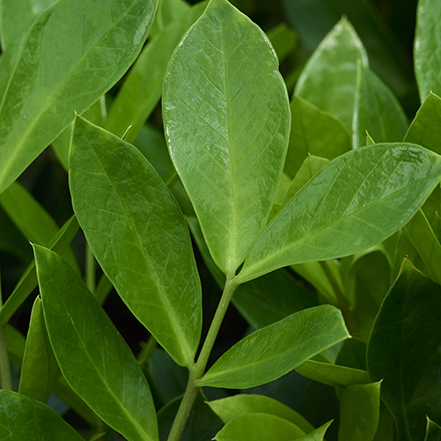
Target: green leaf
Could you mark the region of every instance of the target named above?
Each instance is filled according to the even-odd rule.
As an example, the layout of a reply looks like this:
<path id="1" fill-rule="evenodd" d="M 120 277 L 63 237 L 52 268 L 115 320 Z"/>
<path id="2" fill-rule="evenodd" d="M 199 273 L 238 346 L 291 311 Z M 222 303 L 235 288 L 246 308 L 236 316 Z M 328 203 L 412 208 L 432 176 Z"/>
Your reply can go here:
<path id="1" fill-rule="evenodd" d="M 348 133 L 352 134 L 352 127 L 353 105 L 355 93 L 357 73 L 357 61 L 360 60 L 365 67 L 368 63 L 367 54 L 354 29 L 347 19 L 343 18 L 338 22 L 321 43 L 308 62 L 301 75 L 296 86 L 295 93 L 323 111 L 328 113 L 342 122 Z"/>
<path id="2" fill-rule="evenodd" d="M 69 180 L 74 210 L 95 257 L 123 300 L 138 319 L 153 335 L 178 364 L 189 367 L 194 363 L 194 357 L 199 343 L 201 328 L 201 287 L 187 226 L 178 205 L 161 179 L 137 149 L 113 135 L 77 116 L 72 139 Z"/>
<path id="3" fill-rule="evenodd" d="M 37 286 L 37 281 L 35 269 L 35 261 L 32 261 L 20 279 L 14 290 L 0 310 L 0 327 L 3 327 L 9 320 L 15 312 Z M 78 231 L 79 226 L 75 216 L 72 216 L 64 225 L 49 244 L 51 249 L 58 253 L 62 253 L 71 242 Z"/>
<path id="4" fill-rule="evenodd" d="M 366 371 L 338 365 L 334 364 L 321 362 L 313 360 L 309 360 L 296 367 L 296 371 L 300 374 L 315 381 L 334 387 L 341 386 L 345 387 L 356 384 L 362 384 L 369 383 L 369 377 Z"/>
<path id="5" fill-rule="evenodd" d="M 142 126 L 158 103 L 162 93 L 162 86 L 166 70 L 172 53 L 186 31 L 202 13 L 206 5 L 203 3 L 188 9 L 179 18 L 173 21 L 148 43 L 137 60 L 120 90 L 110 110 L 106 127 L 111 132 L 121 137 L 130 125 L 132 126 L 125 139 L 128 142 L 133 142 Z"/>
<path id="6" fill-rule="evenodd" d="M 298 441 L 324 441 L 324 437 L 327 430 L 330 425 L 331 425 L 332 421 L 328 421 L 330 422 L 324 424 L 320 427 L 312 432 L 301 437 L 296 440 Z"/>
<path id="7" fill-rule="evenodd" d="M 227 423 L 221 431 L 216 434 L 214 440 L 219 441 L 266 441 L 270 440 L 285 441 L 291 441 L 305 435 L 305 432 L 292 423 L 282 418 L 272 415 L 261 413 L 250 413 L 248 414 L 243 414 Z"/>
<path id="8" fill-rule="evenodd" d="M 350 150 L 351 144 L 349 134 L 340 121 L 336 119 L 329 114 L 320 110 L 315 106 L 298 96 L 294 96 L 291 105 L 291 133 L 284 171 L 292 178 L 296 175 L 304 161 L 309 155 L 313 155 L 331 160 Z"/>
<path id="9" fill-rule="evenodd" d="M 102 0 L 94 2 L 87 0 L 62 0 L 41 14 L 34 23 L 27 36 L 0 109 L 0 193 L 4 191 L 63 129 L 74 119 L 74 109 L 80 114 L 116 83 L 135 59 L 147 37 L 155 7 L 152 0 Z"/>
<path id="10" fill-rule="evenodd" d="M 441 144 L 440 140 L 441 134 L 441 98 L 433 93 L 431 91 L 420 107 L 405 136 L 404 141 L 421 145 L 441 155 Z"/>
<path id="11" fill-rule="evenodd" d="M 298 38 L 296 33 L 285 24 L 281 23 L 275 27 L 270 30 L 267 34 L 268 37 L 275 50 L 279 60 L 281 62 L 287 58 L 294 50 L 298 43 Z"/>
<path id="12" fill-rule="evenodd" d="M 427 417 L 426 435 L 424 439 L 424 441 L 441 441 L 441 427 L 439 426 L 433 421 L 428 418 Z"/>
<path id="13" fill-rule="evenodd" d="M 366 132 L 375 139 L 376 142 L 397 142 L 401 141 L 406 133 L 408 127 L 407 118 L 398 101 L 390 90 L 369 68 L 365 67 L 359 61 L 358 65 L 355 101 L 353 120 L 353 144 L 354 148 L 366 145 Z"/>
<path id="14" fill-rule="evenodd" d="M 313 356 L 349 336 L 340 311 L 330 305 L 323 305 L 295 313 L 275 323 L 254 332 L 243 339 L 221 356 L 201 379 L 197 381 L 197 386 L 208 386 L 241 389 L 255 386 L 266 383 L 282 376 Z"/>
<path id="15" fill-rule="evenodd" d="M 326 260 L 356 253 L 383 241 L 407 223 L 424 202 L 441 179 L 441 157 L 427 150 L 412 144 L 377 144 L 354 150 L 333 160 L 309 181 L 297 195 L 282 209 L 256 241 L 237 280 L 241 283 L 281 267 L 309 261 Z"/>
<path id="16" fill-rule="evenodd" d="M 80 278 L 62 258 L 48 249 L 34 245 L 37 273 L 42 299 L 44 316 L 50 340 L 56 358 L 64 377 L 71 387 L 102 420 L 129 439 L 143 441 L 158 439 L 155 409 L 147 382 L 132 352 L 110 320 Z"/>
<path id="17" fill-rule="evenodd" d="M 367 344 L 363 341 L 356 338 L 346 339 L 342 344 L 336 359 L 336 364 L 362 370 L 366 370 L 366 354 Z"/>
<path id="18" fill-rule="evenodd" d="M 439 325 L 439 319 L 441 312 L 441 287 L 424 276 L 406 259 L 403 265 L 401 273 L 389 292 L 383 303 L 374 325 L 368 345 L 367 358 L 369 375 L 374 382 L 384 379 L 382 386 L 382 398 L 388 407 L 395 420 L 399 440 L 419 441 L 424 438 L 426 421 L 424 416 L 428 415 L 435 420 L 441 420 L 439 373 L 441 366 L 441 354 L 439 350 L 439 344 L 441 337 L 441 329 Z"/>
<path id="19" fill-rule="evenodd" d="M 338 396 L 341 402 L 340 411 L 340 422 L 338 438 L 339 441 L 373 441 L 379 423 L 380 403 L 380 390 L 381 382 L 375 383 L 354 385 L 338 389 Z"/>
<path id="20" fill-rule="evenodd" d="M 52 392 L 52 388 L 54 383 L 61 374 L 50 344 L 44 320 L 40 296 L 36 297 L 32 310 L 29 328 L 26 340 L 26 344 L 20 378 L 19 392 L 41 402 L 46 403 Z"/>
<path id="21" fill-rule="evenodd" d="M 265 224 L 273 204 L 279 183 L 287 148 L 290 126 L 289 102 L 284 82 L 278 70 L 277 57 L 264 33 L 246 17 L 225 0 L 212 0 L 205 12 L 186 35 L 172 56 L 164 82 L 163 109 L 167 139 L 172 159 L 193 204 L 208 246 L 215 262 L 225 274 L 233 275 Z"/>
<path id="22" fill-rule="evenodd" d="M 11 362 L 15 364 L 17 367 L 21 368 L 24 353 L 25 349 L 25 339 L 21 332 L 15 328 L 9 325 L 6 325 L 5 328 L 6 341 L 8 352 L 9 357 Z"/>
<path id="23" fill-rule="evenodd" d="M 441 82 L 439 76 L 439 71 L 441 67 L 441 49 L 438 43 L 438 37 L 441 30 L 441 4 L 436 0 L 418 0 L 417 16 L 414 46 L 414 68 L 421 102 L 424 101 L 431 91 L 438 95 L 441 95 Z"/>
<path id="24" fill-rule="evenodd" d="M 207 403 L 210 407 L 222 420 L 225 424 L 243 414 L 248 413 L 259 413 L 273 415 L 286 420 L 294 424 L 306 433 L 312 432 L 314 428 L 305 418 L 295 411 L 274 399 L 262 395 L 244 394 L 237 394 L 237 395 L 213 401 Z"/>
<path id="25" fill-rule="evenodd" d="M 85 441 L 82 437 L 53 410 L 40 402 L 17 393 L 4 390 L 0 390 L 0 439 L 11 441 L 21 441 L 25 440 L 40 441 L 52 441 L 56 440 L 71 441 Z"/>

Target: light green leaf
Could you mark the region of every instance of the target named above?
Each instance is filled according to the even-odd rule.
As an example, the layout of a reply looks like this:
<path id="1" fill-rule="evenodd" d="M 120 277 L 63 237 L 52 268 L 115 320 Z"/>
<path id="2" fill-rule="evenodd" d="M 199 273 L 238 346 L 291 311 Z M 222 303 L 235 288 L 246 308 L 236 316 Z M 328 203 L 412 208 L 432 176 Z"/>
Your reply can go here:
<path id="1" fill-rule="evenodd" d="M 0 310 L 0 327 L 3 327 L 7 323 L 14 313 L 21 305 L 31 293 L 37 285 L 37 280 L 35 270 L 35 261 L 32 261 L 18 282 L 14 290 Z M 58 253 L 62 254 L 65 249 L 72 241 L 78 230 L 79 226 L 75 216 L 72 216 L 64 225 L 52 240 L 49 245 L 51 249 Z"/>
<path id="2" fill-rule="evenodd" d="M 375 144 L 375 141 L 374 140 L 370 135 L 368 131 L 366 131 L 366 144 L 364 145 L 371 145 Z M 406 141 L 409 142 L 413 142 L 411 141 Z M 416 144 L 418 144 L 417 142 Z"/>
<path id="3" fill-rule="evenodd" d="M 353 147 L 355 148 L 366 145 L 366 132 L 369 131 L 369 135 L 373 137 L 376 142 L 397 142 L 401 141 L 406 133 L 408 126 L 407 118 L 399 102 L 390 90 L 369 68 L 365 67 L 359 62 L 358 64 L 357 77 L 354 112 L 353 117 Z"/>
<path id="4" fill-rule="evenodd" d="M 34 245 L 37 273 L 42 298 L 44 317 L 52 347 L 63 376 L 72 388 L 97 415 L 110 426 L 130 440 L 149 441 L 158 440 L 155 409 L 147 382 L 132 352 L 110 320 L 79 277 L 64 260 L 55 253 L 38 245 Z"/>
<path id="5" fill-rule="evenodd" d="M 427 417 L 426 435 L 424 441 L 441 441 L 441 427 Z"/>
<path id="6" fill-rule="evenodd" d="M 278 378 L 287 373 L 308 359 L 349 336 L 340 311 L 330 305 L 322 305 L 295 313 L 277 322 L 256 331 L 241 340 L 219 358 L 203 377 L 197 382 L 197 386 L 207 386 L 243 389 L 263 384 Z"/>
<path id="7" fill-rule="evenodd" d="M 380 403 L 380 390 L 381 382 L 375 383 L 354 385 L 338 389 L 338 396 L 341 402 L 340 411 L 340 421 L 338 439 L 340 441 L 373 441 L 379 423 Z"/>
<path id="8" fill-rule="evenodd" d="M 406 134 L 404 141 L 421 145 L 441 155 L 441 98 L 433 93 L 431 92 L 424 101 L 419 109 Z"/>
<path id="9" fill-rule="evenodd" d="M 347 19 L 343 18 L 338 22 L 321 43 L 309 60 L 302 73 L 296 86 L 295 93 L 323 111 L 327 112 L 342 122 L 348 133 L 352 133 L 352 120 L 357 72 L 357 61 L 360 60 L 365 67 L 368 63 L 367 54 L 354 29 Z"/>
<path id="10" fill-rule="evenodd" d="M 243 414 L 248 413 L 259 413 L 273 415 L 286 420 L 294 424 L 306 433 L 312 432 L 314 428 L 305 418 L 295 411 L 287 406 L 272 398 L 260 395 L 244 394 L 237 394 L 237 395 L 213 401 L 207 403 L 210 407 L 222 420 L 225 424 Z"/>
<path id="11" fill-rule="evenodd" d="M 156 35 L 164 31 L 169 24 L 180 19 L 183 15 L 187 13 L 190 6 L 185 0 L 160 0 L 158 7 L 152 27 L 150 34 L 150 38 L 156 37 Z"/>
<path id="12" fill-rule="evenodd" d="M 279 61 L 281 62 L 287 58 L 292 52 L 298 43 L 298 38 L 296 33 L 285 24 L 281 23 L 275 27 L 270 30 L 267 35 L 277 54 Z"/>
<path id="13" fill-rule="evenodd" d="M 40 296 L 37 296 L 33 305 L 28 333 L 27 332 L 26 344 L 20 378 L 19 392 L 41 402 L 46 403 L 52 392 L 52 388 L 54 383 L 61 374 L 50 344 L 44 320 Z"/>
<path id="14" fill-rule="evenodd" d="M 327 423 L 324 424 L 317 429 L 312 432 L 301 437 L 296 440 L 298 441 L 324 441 L 324 437 L 326 432 L 328 428 L 332 423 L 333 422 L 332 420 Z"/>
<path id="15" fill-rule="evenodd" d="M 343 126 L 341 122 L 333 117 L 329 114 L 320 110 L 315 106 L 298 96 L 294 96 L 291 105 L 291 132 L 288 151 L 284 171 L 293 179 L 304 161 L 309 155 L 313 155 L 331 160 L 350 150 L 351 148 L 351 143 L 348 131 Z"/>
<path id="16" fill-rule="evenodd" d="M 80 114 L 116 83 L 135 59 L 147 37 L 155 7 L 153 0 L 101 0 L 93 2 L 86 0 L 62 0 L 41 14 L 34 23 L 27 36 L 0 109 L 0 193 L 4 191 L 63 129 L 74 119 L 74 109 Z"/>
<path id="17" fill-rule="evenodd" d="M 334 387 L 341 386 L 349 386 L 355 384 L 362 384 L 369 383 L 369 377 L 366 371 L 338 365 L 334 364 L 321 362 L 313 360 L 309 360 L 296 367 L 296 371 L 300 374 L 315 381 Z"/>
<path id="18" fill-rule="evenodd" d="M 439 35 L 441 31 L 441 4 L 436 0 L 419 0 L 417 10 L 417 18 L 414 45 L 414 69 L 419 91 L 420 100 L 423 102 L 432 90 L 436 95 L 441 95 L 441 83 L 439 73 L 441 66 L 441 48 L 438 44 Z"/>
<path id="19" fill-rule="evenodd" d="M 205 12 L 186 35 L 172 56 L 164 82 L 163 109 L 167 139 L 172 159 L 193 204 L 209 249 L 218 267 L 226 274 L 233 275 L 266 222 L 274 201 L 284 163 L 290 128 L 289 102 L 284 82 L 278 70 L 277 57 L 266 36 L 257 26 L 225 0 L 212 0 Z"/>
<path id="20" fill-rule="evenodd" d="M 391 288 L 383 303 L 374 325 L 368 345 L 367 357 L 368 371 L 372 380 L 377 381 L 384 379 L 382 385 L 382 399 L 395 419 L 398 435 L 397 439 L 409 441 L 419 441 L 424 439 L 427 414 L 436 421 L 441 421 L 441 395 L 439 377 L 441 366 L 441 353 L 439 349 L 441 337 L 441 329 L 439 325 L 439 318 L 441 314 L 441 286 L 422 275 L 406 258 L 403 264 L 400 275 Z"/>
<path id="21" fill-rule="evenodd" d="M 178 205 L 166 186 L 148 162 L 136 148 L 77 116 L 72 139 L 69 180 L 74 210 L 95 257 L 123 300 L 138 319 L 153 335 L 178 364 L 189 367 L 194 363 L 194 357 L 199 343 L 201 328 L 201 287 L 187 226 Z"/>
<path id="22" fill-rule="evenodd" d="M 243 414 L 227 423 L 221 431 L 216 434 L 214 440 L 219 441 L 266 441 L 270 440 L 285 441 L 291 441 L 305 435 L 305 432 L 292 423 L 282 418 L 276 416 L 263 413 L 250 413 L 248 414 Z"/>
<path id="23" fill-rule="evenodd" d="M 412 244 L 418 252 L 428 271 L 427 275 L 433 280 L 439 284 L 441 284 L 441 246 L 427 218 L 421 208 L 410 221 L 404 226 L 404 231 Z"/>
<path id="24" fill-rule="evenodd" d="M 441 157 L 421 147 L 411 144 L 377 144 L 354 150 L 333 160 L 309 181 L 302 189 L 279 213 L 260 236 L 254 245 L 237 280 L 241 283 L 281 267 L 309 261 L 324 260 L 350 255 L 368 248 L 386 239 L 408 222 L 424 202 L 441 179 Z"/>
<path id="25" fill-rule="evenodd" d="M 187 9 L 181 16 L 176 18 L 148 43 L 137 60 L 120 90 L 110 110 L 106 127 L 110 131 L 121 137 L 130 125 L 132 126 L 125 139 L 128 142 L 133 142 L 142 126 L 158 103 L 162 93 L 162 86 L 166 70 L 172 53 L 186 31 L 202 13 L 207 4 L 203 3 Z"/>
<path id="26" fill-rule="evenodd" d="M 11 441 L 21 441 L 25 440 L 40 441 L 52 441 L 56 440 L 71 441 L 85 441 L 82 437 L 53 410 L 40 402 L 14 392 L 4 390 L 0 390 L 0 439 Z"/>

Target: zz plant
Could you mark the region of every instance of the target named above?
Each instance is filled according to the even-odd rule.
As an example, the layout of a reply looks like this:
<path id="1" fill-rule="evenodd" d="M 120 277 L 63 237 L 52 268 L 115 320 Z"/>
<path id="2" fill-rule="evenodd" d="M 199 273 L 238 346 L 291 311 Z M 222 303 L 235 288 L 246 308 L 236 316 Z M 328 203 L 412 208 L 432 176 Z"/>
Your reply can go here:
<path id="1" fill-rule="evenodd" d="M 192 6 L 178 0 L 67 0 L 39 2 L 33 11 L 8 0 L 2 0 L 2 29 L 0 133 L 0 203 L 3 211 L 31 243 L 35 257 L 0 310 L 0 440 L 82 440 L 82 436 L 46 403 L 53 392 L 90 425 L 89 439 L 118 439 L 118 433 L 130 441 L 203 441 L 318 440 L 403 441 L 436 440 L 441 436 L 440 330 L 441 258 L 439 207 L 441 203 L 440 92 L 439 66 L 440 4 L 432 0 L 419 0 L 415 52 L 415 72 L 422 104 L 411 125 L 394 94 L 369 67 L 369 55 L 351 24 L 345 17 L 335 25 L 302 69 L 291 98 L 277 66 L 292 31 L 283 27 L 268 35 L 226 0 L 212 0 Z M 339 422 L 323 421 L 315 427 L 297 411 L 268 396 L 239 392 L 277 380 L 295 369 L 302 376 L 334 388 L 340 403 Z M 61 229 L 16 179 L 50 143 L 67 172 L 74 214 Z M 151 336 L 137 359 L 101 306 L 112 287 Z M 145 373 L 156 354 L 163 354 L 159 369 L 188 373 L 185 391 L 158 410 Z M 248 322 L 252 331 L 218 357 L 214 355 L 215 341 L 231 301 Z M 207 333 L 202 333 L 203 299 L 194 246 L 223 291 Z M 135 141 L 161 97 L 164 134 L 170 158 L 157 159 L 152 152 L 159 144 L 150 136 L 146 155 Z M 39 294 L 34 299 L 27 340 L 7 322 L 38 285 Z M 69 245 L 80 227 L 84 233 L 87 251 L 85 281 Z M 18 391 L 13 391 L 9 360 L 21 368 Z M 113 100 L 104 96 L 132 66 Z M 300 278 L 314 288 L 314 296 L 298 282 Z M 96 284 L 96 261 L 104 274 Z"/>

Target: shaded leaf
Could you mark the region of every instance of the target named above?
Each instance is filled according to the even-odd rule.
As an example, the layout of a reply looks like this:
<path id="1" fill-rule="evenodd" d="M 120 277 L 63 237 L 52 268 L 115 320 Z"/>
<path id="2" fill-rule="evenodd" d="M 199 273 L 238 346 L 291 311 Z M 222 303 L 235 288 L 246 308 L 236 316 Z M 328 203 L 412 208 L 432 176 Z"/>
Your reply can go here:
<path id="1" fill-rule="evenodd" d="M 284 81 L 277 69 L 278 63 L 277 57 L 266 36 L 257 26 L 225 0 L 212 0 L 202 16 L 185 36 L 172 56 L 164 82 L 163 109 L 167 139 L 172 159 L 193 204 L 209 249 L 218 267 L 226 274 L 233 275 L 266 222 L 275 198 L 286 152 L 290 127 L 289 103 Z"/>
<path id="2" fill-rule="evenodd" d="M 219 358 L 203 377 L 197 382 L 197 386 L 208 386 L 243 389 L 263 384 L 280 377 L 318 353 L 349 336 L 340 311 L 330 305 L 323 305 L 295 313 L 277 322 L 256 331 L 241 340 Z"/>
<path id="3" fill-rule="evenodd" d="M 439 426 L 433 421 L 428 418 L 427 417 L 426 435 L 424 441 L 441 441 L 441 427 Z"/>
<path id="4" fill-rule="evenodd" d="M 287 58 L 290 54 L 294 50 L 298 43 L 298 38 L 296 33 L 285 24 L 281 23 L 275 27 L 270 30 L 267 35 L 277 54 L 279 61 L 281 62 Z"/>

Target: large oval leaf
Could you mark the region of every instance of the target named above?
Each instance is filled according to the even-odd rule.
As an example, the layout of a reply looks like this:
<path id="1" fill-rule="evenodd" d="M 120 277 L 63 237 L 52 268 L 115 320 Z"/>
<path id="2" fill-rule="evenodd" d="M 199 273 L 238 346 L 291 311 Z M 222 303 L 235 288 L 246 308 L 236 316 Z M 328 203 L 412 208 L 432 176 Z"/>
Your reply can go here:
<path id="1" fill-rule="evenodd" d="M 155 409 L 147 382 L 133 354 L 107 315 L 79 277 L 59 255 L 45 248 L 34 245 L 37 273 L 42 299 L 44 317 L 51 345 L 63 376 L 72 388 L 97 415 L 110 426 L 132 441 L 154 441 L 158 439 L 158 435 Z"/>
<path id="2" fill-rule="evenodd" d="M 75 123 L 71 147 L 69 180 L 74 210 L 93 252 L 105 273 L 134 315 L 143 323 L 179 365 L 192 366 L 199 342 L 201 327 L 201 288 L 187 226 L 177 203 L 166 186 L 149 163 L 136 148 L 104 130 L 97 127 L 78 116 Z"/>
<path id="3" fill-rule="evenodd" d="M 8 187 L 42 151 L 74 118 L 74 110 L 80 114 L 116 83 L 135 59 L 147 37 L 154 12 L 154 0 L 62 0 L 42 13 L 34 23 L 26 38 L 6 92 L 0 110 L 0 193 Z"/>
<path id="4" fill-rule="evenodd" d="M 167 139 L 172 158 L 195 209 L 208 246 L 215 262 L 223 272 L 232 275 L 242 262 L 250 247 L 265 224 L 273 203 L 283 167 L 288 141 L 290 126 L 289 102 L 284 82 L 278 71 L 278 59 L 264 33 L 246 17 L 225 0 L 212 0 L 201 17 L 184 37 L 171 59 L 164 82 L 163 105 Z"/>
<path id="5" fill-rule="evenodd" d="M 329 305 L 323 305 L 295 313 L 277 322 L 256 331 L 240 341 L 219 358 L 203 377 L 197 382 L 198 386 L 207 386 L 243 389 L 263 384 L 278 378 L 325 349 L 343 340 L 349 336 L 340 311 Z"/>
<path id="6" fill-rule="evenodd" d="M 400 143 L 402 144 L 377 144 L 351 151 L 333 160 L 309 181 L 272 221 L 258 239 L 246 260 L 238 279 L 241 283 L 281 267 L 308 261 L 326 260 L 356 253 L 379 243 L 395 232 L 408 222 L 424 202 L 441 179 L 441 156 L 414 144 Z"/>

